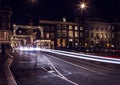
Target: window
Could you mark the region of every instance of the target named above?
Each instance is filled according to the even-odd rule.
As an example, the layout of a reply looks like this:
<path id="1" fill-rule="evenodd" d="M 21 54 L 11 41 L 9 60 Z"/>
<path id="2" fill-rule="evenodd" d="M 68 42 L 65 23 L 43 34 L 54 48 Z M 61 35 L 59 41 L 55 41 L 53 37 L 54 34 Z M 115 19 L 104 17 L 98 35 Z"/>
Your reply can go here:
<path id="1" fill-rule="evenodd" d="M 96 26 L 96 30 L 99 30 L 98 26 L 97 28 Z"/>
<path id="2" fill-rule="evenodd" d="M 69 31 L 69 37 L 73 37 L 73 31 Z"/>
<path id="3" fill-rule="evenodd" d="M 103 38 L 104 35 L 103 34 L 102 32 L 100 37 Z"/>
<path id="4" fill-rule="evenodd" d="M 80 32 L 80 37 L 83 37 L 83 34 L 84 33 Z M 88 35 L 87 34 L 87 36 L 88 36 Z"/>
<path id="5" fill-rule="evenodd" d="M 62 29 L 66 29 L 68 27 L 66 25 L 62 25 Z"/>
<path id="6" fill-rule="evenodd" d="M 112 26 L 112 30 L 114 30 L 114 28 L 116 27 Z"/>
<path id="7" fill-rule="evenodd" d="M 51 26 L 51 32 L 54 32 L 54 26 Z"/>
<path id="8" fill-rule="evenodd" d="M 74 39 L 70 39 L 68 40 L 72 42 L 73 40 Z"/>
<path id="9" fill-rule="evenodd" d="M 92 41 L 90 41 L 91 45 L 93 45 L 95 43 Z"/>
<path id="10" fill-rule="evenodd" d="M 89 35 L 89 32 L 86 32 L 86 36 L 88 39 Z M 81 38 L 81 34 L 82 34 L 80 31 L 80 36 Z"/>
<path id="11" fill-rule="evenodd" d="M 79 39 L 75 39 L 75 45 L 78 45 L 79 43 Z"/>
<path id="12" fill-rule="evenodd" d="M 109 34 L 105 33 L 105 37 L 107 40 L 108 36 L 108 35 Z"/>
<path id="13" fill-rule="evenodd" d="M 100 38 L 99 33 L 96 33 L 96 38 L 99 39 Z"/>
<path id="14" fill-rule="evenodd" d="M 78 26 L 75 26 L 75 30 L 78 30 Z"/>
<path id="15" fill-rule="evenodd" d="M 72 25 L 69 25 L 69 30 L 72 30 L 73 29 Z"/>
<path id="16" fill-rule="evenodd" d="M 112 38 L 114 38 L 114 34 L 112 34 Z"/>
<path id="17" fill-rule="evenodd" d="M 92 25 L 90 29 L 93 30 L 93 29 Z"/>
<path id="18" fill-rule="evenodd" d="M 63 30 L 62 33 L 62 37 L 66 37 L 67 36 L 66 31 L 67 30 Z"/>
<path id="19" fill-rule="evenodd" d="M 49 26 L 46 26 L 46 31 L 49 31 Z"/>
<path id="20" fill-rule="evenodd" d="M 0 33 L 0 40 L 8 40 L 8 38 L 9 36 L 10 38 L 9 33 L 3 31 L 1 32 Z"/>
<path id="21" fill-rule="evenodd" d="M 58 30 L 57 32 L 57 36 L 60 37 L 61 37 L 61 30 Z"/>
<path id="22" fill-rule="evenodd" d="M 83 28 L 84 27 L 80 26 L 80 30 L 83 30 Z"/>
<path id="23" fill-rule="evenodd" d="M 46 37 L 48 40 L 49 36 L 49 33 L 46 33 Z"/>
<path id="24" fill-rule="evenodd" d="M 53 40 L 54 36 L 54 33 L 50 33 L 50 36 Z"/>
<path id="25" fill-rule="evenodd" d="M 79 37 L 78 31 L 75 31 L 75 37 Z"/>
<path id="26" fill-rule="evenodd" d="M 57 46 L 60 47 L 61 45 L 61 39 L 57 39 Z"/>
<path id="27" fill-rule="evenodd" d="M 57 29 L 61 29 L 61 25 L 59 23 L 57 27 L 59 28 Z"/>
<path id="28" fill-rule="evenodd" d="M 102 26 L 101 31 L 103 31 L 103 27 Z"/>
<path id="29" fill-rule="evenodd" d="M 94 36 L 93 32 L 92 34 L 91 32 L 91 38 L 95 37 Z"/>
<path id="30" fill-rule="evenodd" d="M 66 45 L 66 39 L 62 39 L 62 46 L 65 47 Z"/>

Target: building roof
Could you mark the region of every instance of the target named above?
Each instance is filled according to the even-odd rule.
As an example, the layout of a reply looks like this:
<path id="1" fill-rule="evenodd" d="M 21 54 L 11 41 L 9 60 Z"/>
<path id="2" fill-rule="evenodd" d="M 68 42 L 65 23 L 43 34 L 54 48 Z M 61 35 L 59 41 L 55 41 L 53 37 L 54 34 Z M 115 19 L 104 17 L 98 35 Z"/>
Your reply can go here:
<path id="1" fill-rule="evenodd" d="M 68 22 L 58 21 L 45 20 L 40 20 L 39 23 L 42 24 L 61 24 L 74 25 L 79 25 L 79 23 Z"/>

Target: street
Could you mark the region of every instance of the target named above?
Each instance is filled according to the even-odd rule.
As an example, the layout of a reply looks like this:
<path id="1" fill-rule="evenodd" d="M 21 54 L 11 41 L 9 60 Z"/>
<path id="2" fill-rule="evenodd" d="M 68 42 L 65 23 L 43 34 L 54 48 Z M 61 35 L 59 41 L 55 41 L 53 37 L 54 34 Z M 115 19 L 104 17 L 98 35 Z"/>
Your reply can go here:
<path id="1" fill-rule="evenodd" d="M 111 64 L 107 63 L 95 62 L 83 59 L 74 58 L 57 54 L 45 52 L 20 52 L 18 53 L 14 53 L 13 55 L 15 59 L 11 67 L 11 69 L 16 80 L 18 84 L 19 85 L 120 85 L 120 70 L 119 65 Z"/>

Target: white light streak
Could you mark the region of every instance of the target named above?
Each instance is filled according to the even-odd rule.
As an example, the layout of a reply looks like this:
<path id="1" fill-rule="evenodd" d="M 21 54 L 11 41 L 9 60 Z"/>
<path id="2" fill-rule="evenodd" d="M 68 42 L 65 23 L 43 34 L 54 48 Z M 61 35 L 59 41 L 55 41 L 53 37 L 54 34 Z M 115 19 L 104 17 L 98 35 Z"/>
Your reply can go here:
<path id="1" fill-rule="evenodd" d="M 119 64 L 120 64 L 120 59 L 115 58 L 111 58 L 98 56 L 85 54 L 77 53 L 65 51 L 57 50 L 48 49 L 42 48 L 43 49 L 36 47 L 38 48 L 28 47 L 30 48 L 26 47 L 20 47 L 19 49 L 22 51 L 41 51 L 53 53 L 67 56 L 76 58 L 90 60 L 100 62 L 110 63 Z"/>
<path id="2" fill-rule="evenodd" d="M 84 54 L 71 52 L 64 51 L 56 50 L 42 50 L 44 51 L 53 53 L 67 56 L 76 58 L 90 60 L 100 62 L 110 63 L 119 64 L 120 64 L 120 59 L 112 58 L 104 57 L 91 55 Z"/>

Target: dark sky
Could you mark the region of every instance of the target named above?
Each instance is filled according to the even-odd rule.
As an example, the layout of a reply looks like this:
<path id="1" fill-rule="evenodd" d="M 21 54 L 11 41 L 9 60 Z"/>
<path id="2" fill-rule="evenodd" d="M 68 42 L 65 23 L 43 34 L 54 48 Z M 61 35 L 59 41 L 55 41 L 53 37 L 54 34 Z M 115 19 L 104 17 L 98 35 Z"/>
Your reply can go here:
<path id="1" fill-rule="evenodd" d="M 30 19 L 36 20 L 36 21 L 40 19 L 48 19 L 59 20 L 63 17 L 65 16 L 66 17 L 69 19 L 74 19 L 74 18 L 83 16 L 86 17 L 94 18 L 111 19 L 115 19 L 119 17 L 120 17 L 120 0 L 86 0 L 87 4 L 88 2 L 88 6 L 85 12 L 84 10 L 83 12 L 79 9 L 78 4 L 83 0 L 37 0 L 39 1 L 35 4 L 31 4 L 30 1 L 31 0 L 2 0 L 2 5 L 10 6 L 11 7 L 13 12 L 12 17 L 12 22 L 15 23 L 22 23 L 29 22 Z"/>

